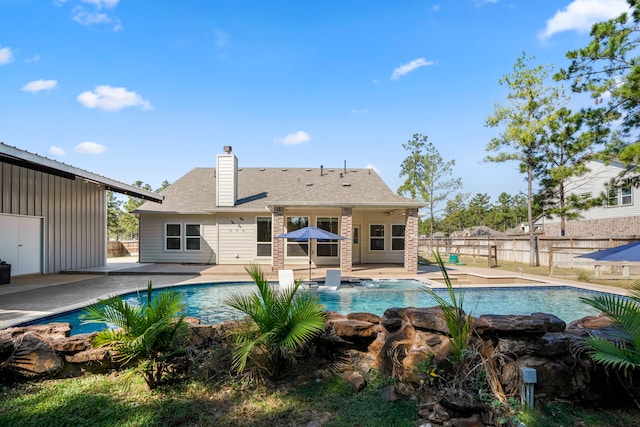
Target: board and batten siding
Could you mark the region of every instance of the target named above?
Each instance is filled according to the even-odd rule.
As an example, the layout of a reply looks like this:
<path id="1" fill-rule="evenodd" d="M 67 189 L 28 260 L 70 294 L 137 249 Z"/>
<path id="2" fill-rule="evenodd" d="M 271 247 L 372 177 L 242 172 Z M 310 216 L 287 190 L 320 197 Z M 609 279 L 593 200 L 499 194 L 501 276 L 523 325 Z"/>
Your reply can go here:
<path id="1" fill-rule="evenodd" d="M 0 213 L 7 214 L 42 217 L 44 221 L 43 229 L 43 273 L 55 273 L 65 270 L 101 266 L 106 264 L 106 190 L 98 185 L 79 179 L 72 180 L 17 166 L 0 162 Z"/>
<path id="2" fill-rule="evenodd" d="M 237 183 L 238 179 L 237 174 L 237 159 L 233 154 L 217 155 L 216 182 L 216 206 L 231 207 L 235 205 L 237 198 Z"/>
<path id="3" fill-rule="evenodd" d="M 140 249 L 139 261 L 145 263 L 191 263 L 214 264 L 218 263 L 217 250 L 217 228 L 215 215 L 182 215 L 160 214 L 145 214 L 140 217 L 139 239 Z M 201 224 L 201 251 L 186 251 L 182 245 L 183 250 L 165 250 L 165 227 L 167 223 L 176 224 Z"/>

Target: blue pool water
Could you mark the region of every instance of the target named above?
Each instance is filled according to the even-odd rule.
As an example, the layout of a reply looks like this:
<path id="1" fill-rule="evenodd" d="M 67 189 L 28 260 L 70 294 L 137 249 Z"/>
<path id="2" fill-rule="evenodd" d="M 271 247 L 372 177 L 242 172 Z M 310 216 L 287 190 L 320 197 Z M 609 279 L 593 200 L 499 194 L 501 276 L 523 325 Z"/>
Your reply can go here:
<path id="1" fill-rule="evenodd" d="M 466 312 L 476 316 L 483 314 L 506 314 L 527 315 L 537 311 L 554 314 L 567 322 L 598 313 L 595 309 L 579 301 L 579 297 L 593 295 L 595 292 L 566 287 L 538 287 L 519 286 L 510 288 L 464 288 L 464 308 Z M 422 282 L 410 280 L 379 280 L 377 281 L 363 281 L 359 284 L 344 285 L 336 292 L 332 291 L 304 290 L 318 295 L 326 310 L 347 314 L 354 312 L 365 312 L 382 315 L 386 309 L 394 307 L 431 307 L 437 303 L 422 289 L 426 286 Z M 201 319 L 202 323 L 213 324 L 242 317 L 242 313 L 225 305 L 223 301 L 230 295 L 234 293 L 249 295 L 257 291 L 256 285 L 252 283 L 214 283 L 180 286 L 175 288 L 183 293 L 188 306 L 187 315 Z M 102 329 L 105 325 L 99 324 L 81 324 L 79 317 L 81 310 L 76 310 L 29 323 L 68 322 L 73 326 L 72 334 L 91 332 Z M 140 300 L 136 292 L 122 296 L 125 300 L 135 303 Z M 448 299 L 446 289 L 441 289 L 436 291 Z"/>

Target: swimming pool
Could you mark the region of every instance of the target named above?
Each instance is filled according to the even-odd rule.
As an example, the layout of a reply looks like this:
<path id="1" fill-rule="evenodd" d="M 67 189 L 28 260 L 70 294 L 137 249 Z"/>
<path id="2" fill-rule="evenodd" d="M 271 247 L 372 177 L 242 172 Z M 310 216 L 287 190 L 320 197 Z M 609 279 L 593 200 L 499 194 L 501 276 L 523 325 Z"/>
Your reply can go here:
<path id="1" fill-rule="evenodd" d="M 545 287 L 520 285 L 511 287 L 464 288 L 464 308 L 466 312 L 476 316 L 484 314 L 503 314 L 526 315 L 536 312 L 552 313 L 567 322 L 598 313 L 595 309 L 579 301 L 579 297 L 596 294 L 597 292 L 562 286 Z M 326 310 L 346 314 L 354 312 L 365 312 L 382 315 L 386 309 L 394 307 L 430 307 L 437 304 L 424 290 L 425 283 L 414 280 L 377 280 L 365 281 L 351 285 L 344 285 L 337 291 L 321 291 L 303 288 L 303 292 L 310 292 L 318 295 Z M 214 283 L 179 286 L 175 288 L 184 294 L 187 305 L 187 315 L 201 319 L 202 323 L 213 324 L 242 317 L 242 313 L 224 304 L 224 300 L 232 293 L 249 294 L 258 291 L 253 281 L 244 283 Z M 72 334 L 91 332 L 102 329 L 105 325 L 97 324 L 81 324 L 79 317 L 81 309 L 33 321 L 28 323 L 69 322 L 72 326 Z M 135 292 L 122 296 L 126 300 L 136 304 L 138 296 Z M 435 290 L 448 300 L 446 289 Z M 146 291 L 141 291 L 141 295 L 146 295 Z"/>

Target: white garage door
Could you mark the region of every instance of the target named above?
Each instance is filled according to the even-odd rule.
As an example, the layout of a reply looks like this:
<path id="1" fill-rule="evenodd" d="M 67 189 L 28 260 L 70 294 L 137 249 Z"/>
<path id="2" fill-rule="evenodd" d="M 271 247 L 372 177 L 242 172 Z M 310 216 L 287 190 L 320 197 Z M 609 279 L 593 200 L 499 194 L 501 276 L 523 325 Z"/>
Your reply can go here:
<path id="1" fill-rule="evenodd" d="M 18 275 L 42 273 L 42 218 L 37 217 L 6 215 L 0 215 L 0 259 L 12 265 L 11 272 L 12 276 Z"/>

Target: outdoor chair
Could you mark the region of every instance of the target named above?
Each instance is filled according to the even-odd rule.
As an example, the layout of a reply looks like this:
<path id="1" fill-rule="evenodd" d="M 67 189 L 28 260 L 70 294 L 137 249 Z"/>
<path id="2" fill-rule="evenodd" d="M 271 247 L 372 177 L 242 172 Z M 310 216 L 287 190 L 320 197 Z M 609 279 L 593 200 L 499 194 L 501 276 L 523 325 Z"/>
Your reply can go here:
<path id="1" fill-rule="evenodd" d="M 326 276 L 325 280 L 324 285 L 319 285 L 317 290 L 324 290 L 337 291 L 341 284 L 341 270 L 337 269 L 330 269 L 326 271 Z"/>
<path id="2" fill-rule="evenodd" d="M 278 270 L 279 286 L 279 291 L 283 291 L 287 289 L 295 287 L 295 280 L 293 270 Z"/>

